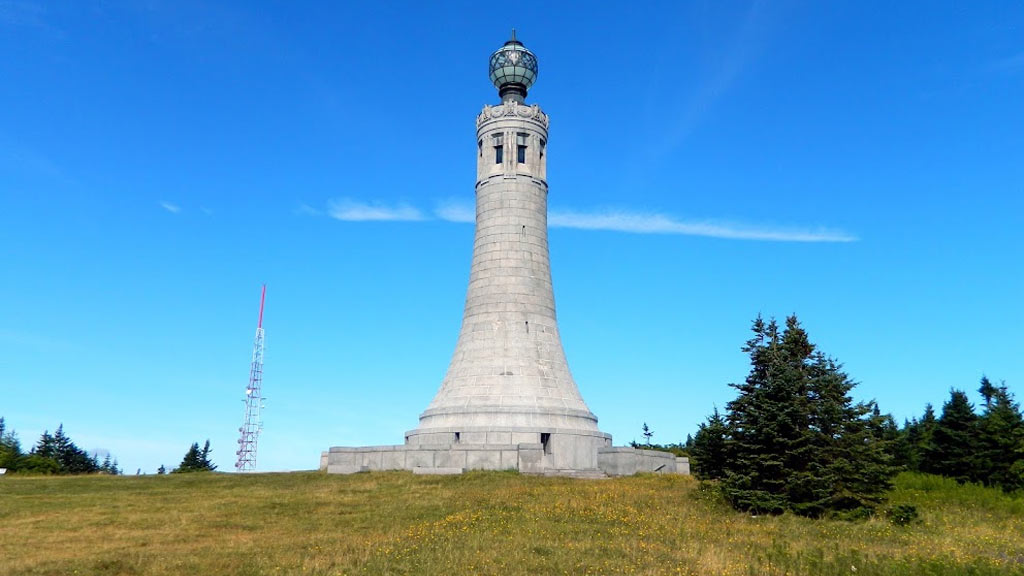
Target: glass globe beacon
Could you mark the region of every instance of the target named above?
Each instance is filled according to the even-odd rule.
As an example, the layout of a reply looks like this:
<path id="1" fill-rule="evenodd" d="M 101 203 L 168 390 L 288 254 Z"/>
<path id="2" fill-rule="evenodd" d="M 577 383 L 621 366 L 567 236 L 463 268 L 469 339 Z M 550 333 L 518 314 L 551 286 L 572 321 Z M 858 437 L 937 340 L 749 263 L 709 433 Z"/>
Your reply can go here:
<path id="1" fill-rule="evenodd" d="M 490 78 L 503 100 L 512 99 L 522 102 L 528 91 L 535 81 L 538 73 L 538 64 L 535 55 L 516 39 L 514 31 L 511 39 L 505 43 L 503 47 L 493 53 L 490 58 L 489 69 Z"/>

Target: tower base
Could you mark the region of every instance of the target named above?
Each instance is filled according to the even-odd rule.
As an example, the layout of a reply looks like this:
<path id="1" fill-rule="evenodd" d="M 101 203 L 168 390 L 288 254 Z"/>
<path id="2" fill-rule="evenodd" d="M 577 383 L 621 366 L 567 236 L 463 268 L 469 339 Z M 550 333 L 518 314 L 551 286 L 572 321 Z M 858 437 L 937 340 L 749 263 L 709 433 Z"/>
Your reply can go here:
<path id="1" fill-rule="evenodd" d="M 458 474 L 468 470 L 516 470 L 523 474 L 558 475 L 585 478 L 632 475 L 641 472 L 690 474 L 688 460 L 669 453 L 623 447 L 612 447 L 610 435 L 598 432 L 563 430 L 544 432 L 520 430 L 498 430 L 481 427 L 456 431 L 410 431 L 405 445 L 357 447 L 333 447 L 321 455 L 320 468 L 331 474 L 348 474 L 366 471 L 409 470 L 419 474 Z"/>

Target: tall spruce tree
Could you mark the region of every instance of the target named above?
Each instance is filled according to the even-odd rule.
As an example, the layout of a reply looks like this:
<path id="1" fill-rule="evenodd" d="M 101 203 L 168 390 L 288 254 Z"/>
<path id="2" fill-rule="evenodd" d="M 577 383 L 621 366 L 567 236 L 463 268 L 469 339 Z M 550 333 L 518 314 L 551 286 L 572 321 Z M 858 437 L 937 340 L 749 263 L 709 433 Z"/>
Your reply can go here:
<path id="1" fill-rule="evenodd" d="M 975 479 L 976 452 L 978 447 L 978 418 L 965 392 L 953 388 L 950 393 L 950 398 L 943 406 L 942 413 L 935 426 L 931 445 L 926 447 L 922 464 L 922 471 L 951 477 L 960 482 L 966 482 Z"/>
<path id="2" fill-rule="evenodd" d="M 751 370 L 744 383 L 731 385 L 738 390 L 737 398 L 728 404 L 723 492 L 736 508 L 757 513 L 779 513 L 788 509 L 802 515 L 817 516 L 831 512 L 873 507 L 880 502 L 894 472 L 883 433 L 884 419 L 872 404 L 854 403 L 849 393 L 855 385 L 836 362 L 816 350 L 795 316 L 790 316 L 781 334 L 775 321 L 764 322 L 759 316 L 752 325 L 754 335 L 743 348 L 751 359 Z"/>
<path id="3" fill-rule="evenodd" d="M 784 381 L 781 369 L 782 364 L 781 335 L 774 319 L 767 323 L 759 316 L 752 325 L 753 337 L 748 340 L 742 350 L 750 356 L 751 370 L 744 382 L 730 385 L 738 391 L 737 397 L 727 404 L 727 420 L 730 432 L 727 446 L 728 460 L 725 470 L 723 488 L 726 496 L 736 508 L 757 513 L 781 513 L 787 508 L 786 485 L 790 470 L 786 467 L 787 454 L 800 443 L 790 420 L 795 407 L 799 404 L 796 394 L 789 389 L 791 382 Z"/>
<path id="4" fill-rule="evenodd" d="M 977 452 L 973 463 L 974 479 L 988 485 L 999 486 L 1008 491 L 1024 488 L 1024 420 L 1019 406 L 1004 384 L 996 388 L 987 378 L 983 377 L 979 391 L 985 400 L 985 409 L 978 420 L 977 431 Z"/>

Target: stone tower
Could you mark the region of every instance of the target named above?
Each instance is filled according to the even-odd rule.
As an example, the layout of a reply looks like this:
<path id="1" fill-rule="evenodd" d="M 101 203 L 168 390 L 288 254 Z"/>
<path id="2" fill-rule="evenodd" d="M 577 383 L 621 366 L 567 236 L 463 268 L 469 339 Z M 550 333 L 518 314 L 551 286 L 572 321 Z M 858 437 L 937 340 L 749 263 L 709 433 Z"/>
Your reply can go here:
<path id="1" fill-rule="evenodd" d="M 498 105 L 487 105 L 476 119 L 476 226 L 472 264 L 461 330 L 448 371 L 433 401 L 421 415 L 419 427 L 406 434 L 406 445 L 437 445 L 460 444 L 505 446 L 523 444 L 542 444 L 545 469 L 583 470 L 597 468 L 597 449 L 611 445 L 611 437 L 599 431 L 596 417 L 589 411 L 571 375 L 558 332 L 549 261 L 547 234 L 547 164 L 548 117 L 537 104 L 527 105 L 524 100 L 539 71 L 536 58 L 513 34 L 512 38 L 490 56 L 490 77 L 502 99 Z"/>
<path id="2" fill-rule="evenodd" d="M 513 35 L 512 39 L 491 55 L 489 73 L 501 99 L 500 104 L 485 107 L 476 119 L 476 226 L 472 264 L 461 330 L 449 368 L 434 399 L 420 417 L 419 427 L 406 433 L 403 445 L 351 447 L 335 445 L 321 454 L 321 467 L 329 473 L 346 474 L 375 470 L 409 470 L 418 474 L 458 474 L 470 469 L 514 469 L 526 474 L 557 474 L 585 478 L 632 474 L 637 472 L 688 473 L 688 462 L 669 453 L 611 446 L 611 437 L 598 429 L 597 420 L 585 404 L 569 370 L 558 332 L 550 271 L 547 226 L 546 146 L 548 141 L 548 117 L 536 104 L 526 105 L 525 98 L 537 75 L 537 59 Z"/>

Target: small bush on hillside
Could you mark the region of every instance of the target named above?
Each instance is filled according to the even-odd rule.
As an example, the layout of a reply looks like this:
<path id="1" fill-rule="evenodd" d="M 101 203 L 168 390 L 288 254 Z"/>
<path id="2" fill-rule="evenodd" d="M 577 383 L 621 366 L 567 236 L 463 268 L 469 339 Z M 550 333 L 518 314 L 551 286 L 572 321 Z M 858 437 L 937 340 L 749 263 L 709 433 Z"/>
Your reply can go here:
<path id="1" fill-rule="evenodd" d="M 915 506 L 911 505 L 896 505 L 889 508 L 886 513 L 891 523 L 898 526 L 906 526 L 912 523 L 918 519 L 919 515 Z"/>

